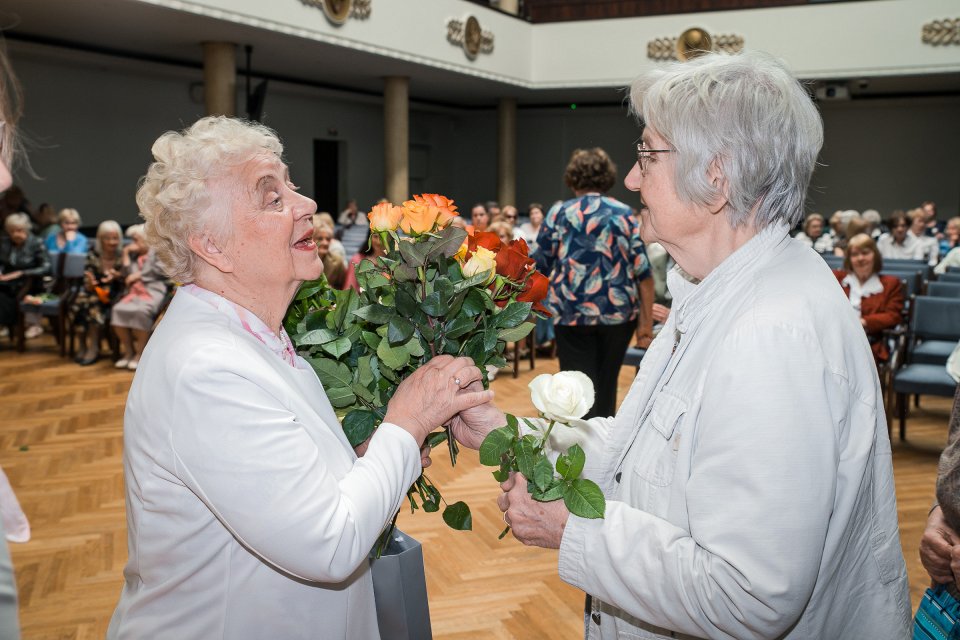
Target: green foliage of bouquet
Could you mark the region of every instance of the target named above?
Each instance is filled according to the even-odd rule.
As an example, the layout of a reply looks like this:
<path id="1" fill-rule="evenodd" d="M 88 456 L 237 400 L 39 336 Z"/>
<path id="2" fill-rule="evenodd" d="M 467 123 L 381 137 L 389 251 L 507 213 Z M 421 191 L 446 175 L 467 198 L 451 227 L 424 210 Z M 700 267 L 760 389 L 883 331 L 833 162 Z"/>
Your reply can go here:
<path id="1" fill-rule="evenodd" d="M 361 291 L 331 289 L 324 279 L 304 284 L 289 310 L 284 324 L 299 353 L 313 366 L 352 446 L 356 447 L 370 438 L 385 416 L 386 406 L 401 381 L 435 355 L 470 356 L 483 373 L 484 386 L 488 385 L 486 366 L 505 367 L 505 343 L 521 340 L 534 328 L 533 312 L 547 313 L 539 304 L 547 293 L 547 279 L 536 271 L 522 239 L 503 246 L 495 234 L 477 233 L 450 225 L 457 211 L 451 200 L 436 194 L 422 194 L 398 207 L 388 203 L 377 205 L 367 216 L 386 254 L 376 259 L 361 261 L 354 270 Z M 421 475 L 407 494 L 411 510 L 438 511 L 445 500 L 426 475 Z M 442 517 L 448 526 L 461 530 L 472 529 L 472 518 L 468 505 L 458 502 L 445 506 Z M 430 447 L 447 442 L 452 465 L 456 463 L 458 446 L 446 428 L 428 437 Z M 382 543 L 389 539 L 393 524 L 380 539 Z"/>

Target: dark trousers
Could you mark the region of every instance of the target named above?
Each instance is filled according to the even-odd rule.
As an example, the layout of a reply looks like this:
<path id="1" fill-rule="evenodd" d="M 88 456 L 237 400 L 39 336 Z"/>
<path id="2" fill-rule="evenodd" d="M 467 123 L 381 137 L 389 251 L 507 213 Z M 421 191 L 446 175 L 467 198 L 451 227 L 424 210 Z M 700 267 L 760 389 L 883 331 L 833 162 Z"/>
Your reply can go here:
<path id="1" fill-rule="evenodd" d="M 636 321 L 615 325 L 573 326 L 556 325 L 556 337 L 557 353 L 561 370 L 578 370 L 585 374 L 593 381 L 595 389 L 595 402 L 591 410 L 585 417 L 609 417 L 615 414 L 617 395 L 617 382 L 622 362 L 636 328 Z"/>

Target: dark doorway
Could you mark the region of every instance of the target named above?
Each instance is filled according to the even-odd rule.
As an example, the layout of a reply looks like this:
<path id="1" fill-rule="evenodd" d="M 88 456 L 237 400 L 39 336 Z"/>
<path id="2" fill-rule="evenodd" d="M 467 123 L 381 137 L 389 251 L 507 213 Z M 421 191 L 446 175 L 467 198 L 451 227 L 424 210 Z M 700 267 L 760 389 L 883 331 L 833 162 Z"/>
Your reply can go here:
<path id="1" fill-rule="evenodd" d="M 314 199 L 317 203 L 318 211 L 328 211 L 336 219 L 339 212 L 339 163 L 341 141 L 314 139 Z"/>

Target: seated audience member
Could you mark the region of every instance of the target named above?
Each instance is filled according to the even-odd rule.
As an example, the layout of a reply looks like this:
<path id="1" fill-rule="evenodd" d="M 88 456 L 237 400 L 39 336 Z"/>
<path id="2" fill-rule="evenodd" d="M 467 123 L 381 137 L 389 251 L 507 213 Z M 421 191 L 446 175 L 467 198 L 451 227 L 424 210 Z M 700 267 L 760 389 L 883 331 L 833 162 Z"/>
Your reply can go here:
<path id="1" fill-rule="evenodd" d="M 72 208 L 66 208 L 59 212 L 58 219 L 60 230 L 54 234 L 50 234 L 45 238 L 44 243 L 47 250 L 52 256 L 60 253 L 77 254 L 87 254 L 89 250 L 89 242 L 87 237 L 78 231 L 81 224 L 81 219 L 77 210 Z"/>
<path id="2" fill-rule="evenodd" d="M 926 231 L 927 235 L 934 237 L 939 238 L 942 233 L 944 225 L 942 221 L 937 220 L 937 208 L 935 203 L 931 201 L 924 201 L 920 207 L 923 211 L 927 220 Z"/>
<path id="3" fill-rule="evenodd" d="M 528 246 L 529 255 L 533 256 L 536 252 L 537 248 L 537 237 L 544 219 L 544 215 L 543 206 L 539 203 L 531 203 L 528 207 L 528 221 L 519 226 L 520 235 L 526 242 Z"/>
<path id="4" fill-rule="evenodd" d="M 0 220 L 5 221 L 6 217 L 15 213 L 26 213 L 30 218 L 32 209 L 22 189 L 16 185 L 12 185 L 7 188 L 0 199 Z"/>
<path id="5" fill-rule="evenodd" d="M 486 230 L 488 232 L 495 233 L 498 237 L 503 245 L 508 245 L 513 239 L 513 227 L 506 221 L 502 219 L 490 223 Z"/>
<path id="6" fill-rule="evenodd" d="M 829 233 L 825 233 L 825 221 L 823 216 L 818 213 L 811 213 L 804 219 L 803 230 L 794 237 L 807 246 L 812 248 L 818 253 L 823 254 L 832 252 L 834 247 L 834 237 Z"/>
<path id="7" fill-rule="evenodd" d="M 919 245 L 915 238 L 911 237 L 908 233 L 910 222 L 907 216 L 901 211 L 895 211 L 891 216 L 888 222 L 890 231 L 882 235 L 877 241 L 877 248 L 884 259 L 922 259 L 923 253 L 923 247 Z"/>
<path id="8" fill-rule="evenodd" d="M 485 206 L 481 203 L 476 203 L 471 209 L 471 214 L 470 225 L 472 225 L 476 231 L 486 231 L 491 219 L 491 217 Z"/>
<path id="9" fill-rule="evenodd" d="M 882 228 L 882 219 L 880 214 L 877 210 L 869 209 L 862 213 L 863 220 L 869 225 L 867 233 L 876 241 L 884 231 Z"/>
<path id="10" fill-rule="evenodd" d="M 324 266 L 323 272 L 332 288 L 343 289 L 347 268 L 347 261 L 342 243 L 333 237 L 334 233 L 332 228 L 323 221 L 318 221 L 315 215 L 313 239 L 317 247 L 317 252 Z"/>
<path id="11" fill-rule="evenodd" d="M 373 260 L 385 254 L 378 234 L 370 234 L 368 226 L 367 231 L 367 238 L 363 241 L 358 252 L 351 257 L 347 267 L 347 271 L 343 289 L 352 288 L 359 291 L 359 286 L 355 272 L 355 268 L 362 260 L 366 259 Z"/>
<path id="12" fill-rule="evenodd" d="M 949 267 L 960 267 L 960 247 L 958 247 L 949 251 L 949 252 L 937 265 L 934 269 L 934 272 L 939 275 L 947 272 Z"/>
<path id="13" fill-rule="evenodd" d="M 123 354 L 115 364 L 117 368 L 136 369 L 167 289 L 166 277 L 156 260 L 154 252 L 147 247 L 143 224 L 129 227 L 126 234 L 133 241 L 123 249 L 121 258 L 124 269 L 126 292 L 113 306 L 111 314 L 111 325 L 121 343 Z"/>
<path id="14" fill-rule="evenodd" d="M 512 239 L 519 239 L 523 237 L 518 227 L 519 210 L 515 206 L 511 205 L 505 205 L 501 210 L 500 215 L 498 219 L 507 223 L 511 226 Z"/>
<path id="15" fill-rule="evenodd" d="M 869 226 L 862 218 L 858 212 L 853 210 L 842 211 L 841 228 L 841 235 L 834 240 L 834 245 L 833 254 L 839 256 L 844 256 L 849 239 L 861 233 L 865 233 Z"/>
<path id="16" fill-rule="evenodd" d="M 349 199 L 346 208 L 341 212 L 338 218 L 338 223 L 346 228 L 356 223 L 359 213 L 357 203 L 355 199 Z"/>
<path id="17" fill-rule="evenodd" d="M 903 320 L 904 298 L 902 284 L 898 278 L 880 274 L 883 259 L 874 242 L 868 235 L 862 233 L 852 237 L 848 244 L 843 269 L 835 270 L 835 275 L 846 293 L 854 309 L 859 313 L 862 325 L 871 344 L 875 359 L 878 364 L 886 361 L 889 357 L 889 350 L 883 335 L 884 331 L 895 327 Z"/>
<path id="18" fill-rule="evenodd" d="M 41 240 L 46 241 L 47 237 L 60 231 L 60 227 L 57 223 L 58 219 L 58 215 L 52 204 L 42 202 L 36 210 L 34 218 L 34 232 Z"/>
<path id="19" fill-rule="evenodd" d="M 939 241 L 939 251 L 941 256 L 945 256 L 956 247 L 960 246 L 960 217 L 953 217 L 946 222 L 943 236 Z"/>
<path id="20" fill-rule="evenodd" d="M 833 238 L 835 242 L 842 237 L 845 224 L 843 218 L 844 211 L 837 210 L 829 217 L 829 228 L 826 233 L 828 233 Z"/>
<path id="21" fill-rule="evenodd" d="M 31 233 L 32 225 L 29 215 L 22 213 L 14 213 L 6 217 L 4 224 L 6 235 L 0 238 L 0 325 L 5 335 L 17 319 L 17 308 L 24 295 L 41 292 L 43 287 L 43 276 L 50 274 L 50 263 L 48 254 L 40 239 Z M 28 311 L 25 315 L 25 337 L 30 340 L 44 333 L 40 324 L 40 314 Z"/>
<path id="22" fill-rule="evenodd" d="M 960 554 L 960 492 L 960 386 L 957 386 L 949 422 L 947 443 L 940 456 L 936 486 L 936 504 L 929 514 L 926 527 L 920 542 L 919 549 L 921 562 L 934 584 L 946 584 L 949 595 L 960 600 L 960 592 L 957 565 Z"/>
<path id="23" fill-rule="evenodd" d="M 77 363 L 86 366 L 94 363 L 99 359 L 101 339 L 105 334 L 110 316 L 111 306 L 123 292 L 124 287 L 123 268 L 121 253 L 122 229 L 116 221 L 106 220 L 98 226 L 94 247 L 87 255 L 83 286 L 71 304 L 71 314 L 74 319 L 74 325 L 80 329 L 81 347 L 76 358 Z"/>
<path id="24" fill-rule="evenodd" d="M 497 201 L 490 200 L 485 203 L 485 208 L 489 216 L 491 221 L 499 217 L 501 213 L 501 207 Z"/>
<path id="25" fill-rule="evenodd" d="M 908 212 L 908 217 L 910 221 L 910 228 L 908 231 L 908 235 L 914 238 L 917 244 L 922 252 L 921 259 L 927 262 L 930 266 L 935 266 L 939 260 L 939 244 L 937 238 L 926 234 L 927 224 L 926 215 L 922 209 L 918 208 Z"/>

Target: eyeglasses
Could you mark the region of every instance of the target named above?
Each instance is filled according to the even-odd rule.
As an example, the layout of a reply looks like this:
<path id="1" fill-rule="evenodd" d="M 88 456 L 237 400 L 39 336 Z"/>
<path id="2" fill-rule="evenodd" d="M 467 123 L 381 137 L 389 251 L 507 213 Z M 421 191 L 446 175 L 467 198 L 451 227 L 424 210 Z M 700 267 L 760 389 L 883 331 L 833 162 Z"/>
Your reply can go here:
<path id="1" fill-rule="evenodd" d="M 645 142 L 637 143 L 637 161 L 640 168 L 641 174 L 645 176 L 647 164 L 647 161 L 651 158 L 651 154 L 675 152 L 673 149 L 648 149 Z"/>

